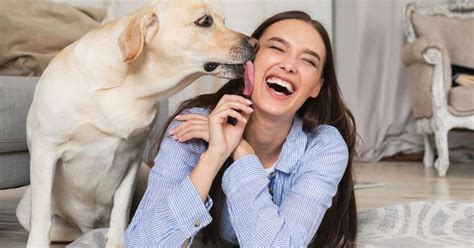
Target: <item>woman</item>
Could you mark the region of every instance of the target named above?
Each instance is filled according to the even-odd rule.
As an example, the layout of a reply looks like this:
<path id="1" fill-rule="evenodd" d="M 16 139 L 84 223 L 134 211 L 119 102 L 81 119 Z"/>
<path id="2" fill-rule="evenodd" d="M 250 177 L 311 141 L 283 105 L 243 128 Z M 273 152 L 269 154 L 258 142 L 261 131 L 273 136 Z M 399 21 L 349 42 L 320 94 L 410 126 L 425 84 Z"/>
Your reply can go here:
<path id="1" fill-rule="evenodd" d="M 243 79 L 229 81 L 217 93 L 199 96 L 183 103 L 169 121 L 157 142 L 155 165 L 150 173 L 147 191 L 125 235 L 126 244 L 131 247 L 154 246 L 177 246 L 189 244 L 198 232 L 202 231 L 204 244 L 211 240 L 214 244 L 237 244 L 244 247 L 275 246 L 354 247 L 356 232 L 356 208 L 352 177 L 352 160 L 356 135 L 354 119 L 342 100 L 335 73 L 332 52 L 328 35 L 322 25 L 303 12 L 291 11 L 278 14 L 268 19 L 258 27 L 252 36 L 260 42 L 254 63 L 255 74 L 247 74 L 247 80 L 254 84 L 250 102 L 243 97 Z M 229 118 L 237 119 L 230 125 Z"/>

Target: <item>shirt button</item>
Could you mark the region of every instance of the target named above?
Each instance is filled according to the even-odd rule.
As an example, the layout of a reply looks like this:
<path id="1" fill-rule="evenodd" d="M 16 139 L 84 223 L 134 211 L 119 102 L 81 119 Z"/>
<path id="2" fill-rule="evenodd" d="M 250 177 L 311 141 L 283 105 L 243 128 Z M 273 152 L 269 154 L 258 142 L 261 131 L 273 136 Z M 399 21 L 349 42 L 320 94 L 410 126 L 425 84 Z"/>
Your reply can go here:
<path id="1" fill-rule="evenodd" d="M 199 220 L 195 220 L 194 223 L 194 227 L 199 227 L 201 225 L 201 221 Z"/>

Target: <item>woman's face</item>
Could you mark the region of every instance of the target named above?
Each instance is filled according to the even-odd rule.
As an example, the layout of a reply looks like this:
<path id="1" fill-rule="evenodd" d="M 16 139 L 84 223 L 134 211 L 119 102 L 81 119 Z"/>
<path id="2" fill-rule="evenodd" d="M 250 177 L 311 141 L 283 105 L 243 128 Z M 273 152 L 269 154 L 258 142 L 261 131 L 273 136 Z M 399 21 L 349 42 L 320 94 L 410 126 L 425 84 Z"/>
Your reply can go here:
<path id="1" fill-rule="evenodd" d="M 254 106 L 258 112 L 263 112 L 272 116 L 282 117 L 283 116 L 292 117 L 296 112 L 309 97 L 317 97 L 323 82 L 321 76 L 323 67 L 326 57 L 325 47 L 322 39 L 318 32 L 309 24 L 303 21 L 294 19 L 289 19 L 277 22 L 268 27 L 262 36 L 259 40 L 259 48 L 254 62 L 255 72 L 255 78 L 252 99 Z"/>

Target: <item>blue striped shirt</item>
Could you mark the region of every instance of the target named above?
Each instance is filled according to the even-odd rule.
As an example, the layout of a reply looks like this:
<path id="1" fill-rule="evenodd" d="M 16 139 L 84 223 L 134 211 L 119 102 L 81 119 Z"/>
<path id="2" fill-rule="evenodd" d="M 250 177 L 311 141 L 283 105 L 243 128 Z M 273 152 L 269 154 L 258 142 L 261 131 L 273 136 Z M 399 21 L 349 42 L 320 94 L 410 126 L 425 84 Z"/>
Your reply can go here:
<path id="1" fill-rule="evenodd" d="M 256 155 L 247 155 L 234 162 L 224 173 L 222 180 L 222 189 L 226 195 L 220 233 L 224 240 L 245 247 L 266 247 L 270 246 L 291 247 L 307 246 L 315 234 L 326 211 L 330 206 L 348 162 L 348 149 L 340 133 L 335 127 L 328 125 L 320 125 L 312 133 L 307 133 L 302 130 L 302 120 L 295 117 L 290 131 L 284 143 L 275 167 L 276 174 L 273 186 L 273 201 L 268 189 L 269 180 L 261 163 Z M 174 141 L 167 135 L 162 142 L 160 151 L 155 160 L 155 165 L 150 172 L 148 186 L 140 205 L 125 234 L 126 247 L 179 247 L 187 238 L 191 241 L 200 230 L 212 221 L 209 211 L 213 203 L 209 196 L 203 204 L 189 177 L 200 156 L 207 148 L 202 140 L 194 139 L 184 143 Z M 191 108 L 182 113 L 197 113 L 208 115 L 208 110 L 200 108 Z M 168 128 L 168 132 L 181 123 L 174 120 Z"/>

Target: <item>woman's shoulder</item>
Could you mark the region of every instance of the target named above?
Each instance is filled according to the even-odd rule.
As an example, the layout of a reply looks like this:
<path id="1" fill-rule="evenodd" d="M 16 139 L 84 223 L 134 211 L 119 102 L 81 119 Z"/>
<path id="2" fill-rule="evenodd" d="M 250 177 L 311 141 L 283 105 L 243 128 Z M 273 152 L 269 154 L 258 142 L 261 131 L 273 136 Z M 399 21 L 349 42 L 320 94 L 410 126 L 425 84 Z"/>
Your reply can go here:
<path id="1" fill-rule="evenodd" d="M 181 121 L 175 119 L 172 120 L 167 129 L 165 138 L 164 139 L 164 143 L 169 145 L 172 144 L 176 146 L 180 146 L 183 149 L 198 155 L 202 154 L 207 148 L 207 144 L 204 140 L 200 139 L 192 139 L 185 142 L 179 142 L 171 139 L 169 135 L 170 131 L 174 129 L 182 123 Z M 179 115 L 192 114 L 201 114 L 207 116 L 209 115 L 209 110 L 205 108 L 198 107 L 189 108 L 185 109 L 179 113 Z"/>
<path id="2" fill-rule="evenodd" d="M 327 124 L 323 124 L 316 127 L 312 132 L 308 133 L 308 142 L 307 147 L 311 149 L 311 148 L 315 147 L 324 148 L 324 150 L 331 150 L 335 149 L 341 152 L 347 153 L 348 149 L 347 145 L 342 135 L 339 130 L 335 127 Z"/>
<path id="3" fill-rule="evenodd" d="M 201 107 L 193 107 L 191 108 L 187 108 L 183 110 L 180 114 L 180 115 L 185 114 L 201 114 L 205 116 L 208 116 L 210 112 L 211 111 L 207 108 Z"/>
<path id="4" fill-rule="evenodd" d="M 207 108 L 197 107 L 193 107 L 191 108 L 187 108 L 178 113 L 178 115 L 195 114 L 201 114 L 205 116 L 208 116 L 210 112 Z M 182 123 L 181 121 L 174 119 L 172 119 L 167 129 L 167 133 L 175 128 Z M 171 118 L 173 118 L 172 116 Z"/>
<path id="5" fill-rule="evenodd" d="M 323 124 L 318 126 L 315 129 L 309 133 L 310 140 L 315 141 L 329 141 L 333 142 L 336 141 L 340 141 L 344 142 L 343 136 L 341 134 L 339 130 L 335 127 L 331 125 L 327 124 Z"/>
<path id="6" fill-rule="evenodd" d="M 297 171 L 302 173 L 315 170 L 319 171 L 318 173 L 324 173 L 328 175 L 342 175 L 346 168 L 349 156 L 349 149 L 343 137 L 337 128 L 331 125 L 320 125 L 311 132 L 307 133 L 308 137 L 304 154 L 300 161 L 303 162 Z M 328 165 L 338 165 L 336 166 L 321 166 L 321 164 Z"/>

